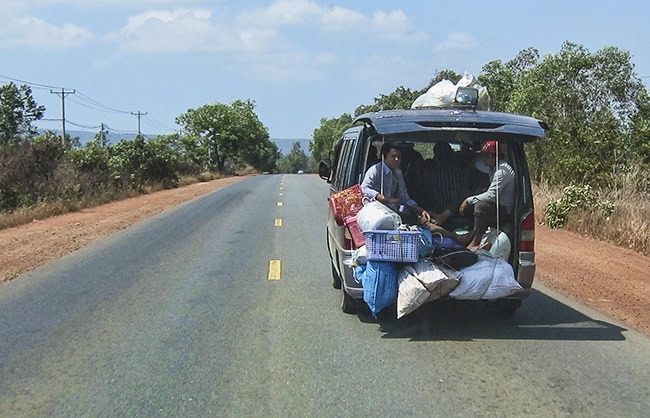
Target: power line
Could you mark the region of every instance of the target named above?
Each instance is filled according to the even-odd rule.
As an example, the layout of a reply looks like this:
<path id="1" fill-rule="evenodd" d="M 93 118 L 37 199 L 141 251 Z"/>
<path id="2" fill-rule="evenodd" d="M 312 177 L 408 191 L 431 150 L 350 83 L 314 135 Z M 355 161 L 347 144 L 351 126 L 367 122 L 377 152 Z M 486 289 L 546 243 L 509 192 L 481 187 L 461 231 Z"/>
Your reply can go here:
<path id="1" fill-rule="evenodd" d="M 98 129 L 102 126 L 89 126 L 76 123 L 69 120 L 66 122 L 77 127 L 88 129 Z"/>
<path id="2" fill-rule="evenodd" d="M 147 116 L 147 112 L 133 112 L 126 110 L 117 109 L 102 103 L 75 89 L 70 90 L 63 87 L 33 82 L 15 78 L 0 74 L 0 78 L 28 85 L 33 88 L 41 90 L 50 90 L 50 93 L 58 95 L 62 100 L 62 119 L 45 118 L 39 119 L 43 121 L 62 121 L 62 126 L 63 138 L 65 138 L 65 99 L 68 95 L 77 94 L 77 99 L 71 97 L 68 99 L 79 105 L 92 110 L 108 113 L 125 114 L 130 114 L 138 117 L 138 128 L 137 135 L 142 135 L 140 127 L 141 116 Z M 147 117 L 151 120 L 148 124 L 154 128 L 174 132 L 175 130 L 156 119 L 151 116 Z M 109 128 L 106 124 L 106 127 L 118 133 L 127 134 L 137 134 L 134 132 Z M 91 127 L 83 125 L 67 121 L 75 126 L 90 129 L 95 129 L 101 127 Z"/>
<path id="3" fill-rule="evenodd" d="M 111 112 L 127 114 L 131 112 L 129 111 L 116 109 L 109 106 L 103 104 L 93 99 L 81 92 L 78 92 L 82 99 L 83 100 L 84 99 L 92 104 L 103 108 L 107 111 L 111 111 Z"/>
<path id="4" fill-rule="evenodd" d="M 175 129 L 168 126 L 164 124 L 152 116 L 150 114 L 147 118 L 152 120 L 154 122 L 160 127 L 170 131 L 175 131 Z"/>
<path id="5" fill-rule="evenodd" d="M 40 87 L 44 89 L 57 89 L 61 90 L 65 88 L 62 87 L 43 84 L 37 83 L 32 82 L 23 80 L 10 77 L 0 74 L 0 78 L 2 78 L 17 82 L 18 82 L 32 86 L 36 86 Z"/>
<path id="6" fill-rule="evenodd" d="M 121 130 L 114 128 L 112 128 L 106 124 L 104 125 L 107 130 L 122 134 L 136 135 L 135 134 L 137 133 L 133 131 Z"/>
<path id="7" fill-rule="evenodd" d="M 87 104 L 77 100 L 70 98 L 71 101 L 77 104 L 86 108 L 102 112 L 115 114 L 118 113 L 122 113 L 124 112 L 110 110 L 106 110 L 106 109 Z"/>
<path id="8" fill-rule="evenodd" d="M 152 128 L 155 129 L 165 132 L 175 132 L 175 130 L 168 127 L 160 123 L 152 121 L 153 120 L 148 120 L 148 118 L 143 118 L 143 123 Z"/>

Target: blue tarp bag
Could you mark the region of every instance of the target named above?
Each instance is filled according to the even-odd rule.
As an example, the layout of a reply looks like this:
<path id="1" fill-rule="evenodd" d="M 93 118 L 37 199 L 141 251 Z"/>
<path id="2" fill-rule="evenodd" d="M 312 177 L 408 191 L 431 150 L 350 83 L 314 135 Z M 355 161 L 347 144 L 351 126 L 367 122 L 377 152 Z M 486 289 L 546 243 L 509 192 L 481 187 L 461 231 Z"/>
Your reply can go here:
<path id="1" fill-rule="evenodd" d="M 398 272 L 397 264 L 392 262 L 372 261 L 368 261 L 365 272 L 361 281 L 364 292 L 364 300 L 370 309 L 374 318 L 376 314 L 388 306 L 396 303 L 398 292 L 397 278 Z"/>
<path id="2" fill-rule="evenodd" d="M 366 268 L 366 264 L 362 264 L 354 268 L 355 274 L 354 276 L 356 281 L 360 284 L 362 283 L 364 275 L 365 275 Z"/>
<path id="3" fill-rule="evenodd" d="M 427 257 L 431 255 L 433 251 L 432 234 L 428 229 L 418 226 L 418 230 L 421 232 L 420 241 L 418 248 L 418 257 L 421 258 Z"/>

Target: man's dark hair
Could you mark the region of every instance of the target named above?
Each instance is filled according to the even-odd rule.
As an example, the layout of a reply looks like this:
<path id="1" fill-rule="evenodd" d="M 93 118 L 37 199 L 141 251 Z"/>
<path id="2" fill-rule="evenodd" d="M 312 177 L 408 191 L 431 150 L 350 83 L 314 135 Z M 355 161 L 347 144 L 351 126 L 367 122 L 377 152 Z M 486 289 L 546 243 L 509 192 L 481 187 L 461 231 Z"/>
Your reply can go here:
<path id="1" fill-rule="evenodd" d="M 399 146 L 389 142 L 383 144 L 381 149 L 381 153 L 385 160 L 387 158 L 387 154 L 391 151 L 390 150 L 394 149 L 400 152 L 401 154 L 402 150 Z"/>

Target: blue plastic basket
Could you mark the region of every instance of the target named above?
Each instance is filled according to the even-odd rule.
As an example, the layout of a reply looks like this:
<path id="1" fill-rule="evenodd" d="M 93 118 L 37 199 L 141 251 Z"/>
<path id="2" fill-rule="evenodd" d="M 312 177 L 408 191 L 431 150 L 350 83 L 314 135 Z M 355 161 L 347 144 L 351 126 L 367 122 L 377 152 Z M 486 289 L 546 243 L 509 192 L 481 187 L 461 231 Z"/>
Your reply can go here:
<path id="1" fill-rule="evenodd" d="M 420 241 L 421 232 L 415 231 L 387 230 L 371 230 L 363 232 L 366 238 L 367 260 L 402 262 L 417 262 L 418 256 L 418 248 Z"/>

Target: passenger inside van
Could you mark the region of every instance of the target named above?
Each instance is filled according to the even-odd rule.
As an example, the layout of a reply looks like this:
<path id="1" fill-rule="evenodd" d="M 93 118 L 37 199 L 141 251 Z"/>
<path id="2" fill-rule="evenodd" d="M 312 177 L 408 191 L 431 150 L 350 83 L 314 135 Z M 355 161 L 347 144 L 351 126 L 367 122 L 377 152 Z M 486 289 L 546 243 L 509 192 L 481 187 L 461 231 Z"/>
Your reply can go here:
<path id="1" fill-rule="evenodd" d="M 456 159 L 453 151 L 449 143 L 443 142 L 437 142 L 434 147 L 434 159 L 429 163 L 425 163 L 425 177 L 429 195 L 427 208 L 431 216 L 440 226 L 444 226 L 451 217 L 457 215 L 457 210 L 463 199 L 469 191 L 469 180 L 464 167 L 461 162 Z"/>
<path id="2" fill-rule="evenodd" d="M 484 234 L 488 226 L 496 226 L 498 213 L 500 225 L 511 222 L 515 196 L 515 173 L 510 164 L 506 161 L 503 153 L 499 151 L 497 168 L 497 145 L 495 141 L 488 141 L 483 145 L 479 161 L 485 165 L 489 171 L 490 184 L 485 192 L 470 196 L 463 200 L 458 210 L 461 215 L 473 216 L 474 220 L 473 230 L 465 236 L 462 243 L 471 249 L 478 249 Z M 497 208 L 497 189 L 499 198 L 499 204 Z"/>
<path id="3" fill-rule="evenodd" d="M 364 195 L 370 199 L 380 201 L 400 213 L 405 223 L 413 223 L 417 223 L 417 216 L 421 216 L 424 220 L 429 221 L 431 216 L 409 196 L 400 166 L 402 159 L 402 150 L 396 144 L 386 143 L 382 146 L 381 153 L 383 157 L 383 162 L 379 162 L 372 166 L 366 171 L 361 187 Z M 409 213 L 398 208 L 403 205 L 410 207 L 415 213 L 415 217 L 409 222 L 405 218 Z"/>

